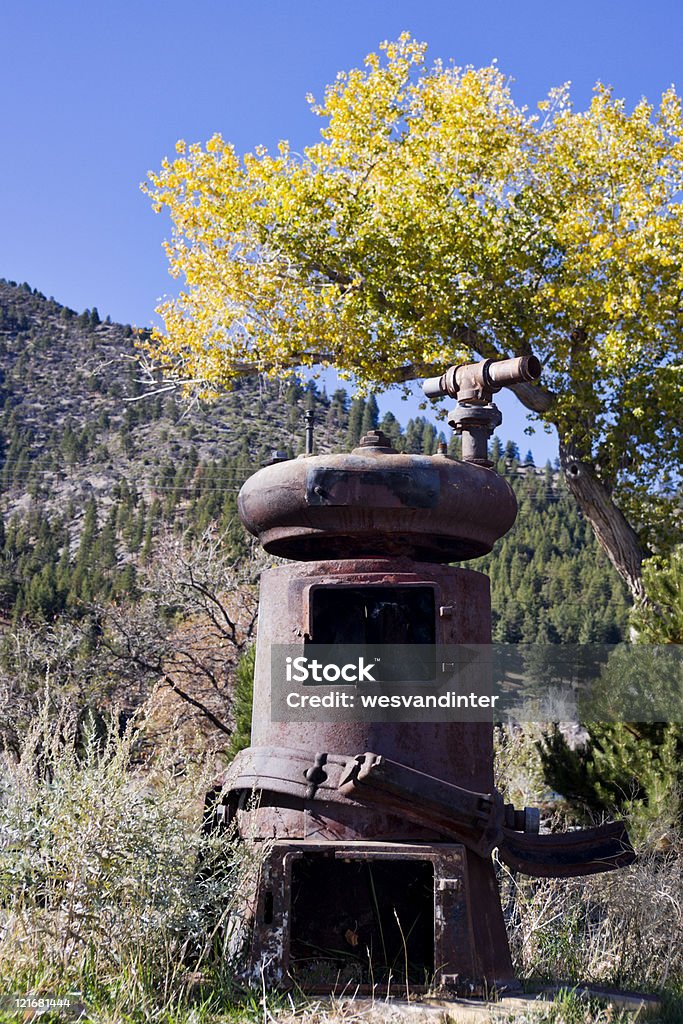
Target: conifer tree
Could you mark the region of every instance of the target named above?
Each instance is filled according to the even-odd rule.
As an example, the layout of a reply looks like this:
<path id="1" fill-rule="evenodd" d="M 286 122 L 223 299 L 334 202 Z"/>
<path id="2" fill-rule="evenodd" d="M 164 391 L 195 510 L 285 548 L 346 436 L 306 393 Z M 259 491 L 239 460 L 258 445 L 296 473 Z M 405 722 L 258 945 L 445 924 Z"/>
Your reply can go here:
<path id="1" fill-rule="evenodd" d="M 403 446 L 402 431 L 399 423 L 395 416 L 391 412 L 387 412 L 383 416 L 379 426 L 382 431 L 389 440 L 392 446 L 401 452 Z"/>
<path id="2" fill-rule="evenodd" d="M 577 748 L 571 748 L 559 728 L 555 727 L 540 746 L 546 781 L 574 804 L 577 809 L 589 815 L 601 812 L 628 814 L 638 837 L 643 837 L 655 823 L 666 831 L 667 825 L 678 828 L 683 824 L 683 726 L 678 722 L 586 722 L 587 741 Z M 631 616 L 639 642 L 653 644 L 677 644 L 683 642 L 683 548 L 679 547 L 668 560 L 646 564 L 644 571 L 649 592 L 657 595 L 657 605 L 634 608 Z M 629 652 L 617 649 L 611 656 L 604 670 L 608 687 L 611 673 L 619 687 L 633 657 Z"/>
<path id="3" fill-rule="evenodd" d="M 364 398 L 354 398 L 349 412 L 346 442 L 349 449 L 357 447 L 363 432 L 363 421 L 366 404 Z"/>
<path id="4" fill-rule="evenodd" d="M 364 435 L 370 431 L 378 429 L 379 417 L 379 409 L 375 395 L 371 393 L 365 403 L 361 425 L 361 435 Z"/>

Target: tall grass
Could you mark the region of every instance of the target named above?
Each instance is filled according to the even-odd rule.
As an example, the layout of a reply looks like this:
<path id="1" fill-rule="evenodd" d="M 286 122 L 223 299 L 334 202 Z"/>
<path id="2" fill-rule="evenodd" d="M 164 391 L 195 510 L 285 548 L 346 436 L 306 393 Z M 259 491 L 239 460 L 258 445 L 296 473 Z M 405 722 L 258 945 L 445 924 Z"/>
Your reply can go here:
<path id="1" fill-rule="evenodd" d="M 199 978 L 229 983 L 233 950 L 227 947 L 246 894 L 251 890 L 258 865 L 252 846 L 238 845 L 228 837 L 202 832 L 202 800 L 211 780 L 206 769 L 195 766 L 182 770 L 161 755 L 153 766 L 137 763 L 138 730 L 133 725 L 120 734 L 117 728 L 79 730 L 77 720 L 63 709 L 56 718 L 44 708 L 30 729 L 19 758 L 1 754 L 0 811 L 0 974 L 6 991 L 81 991 L 93 1003 L 118 1005 L 120 1020 L 125 1012 L 146 1019 L 148 1010 L 179 1005 L 197 985 Z"/>
<path id="2" fill-rule="evenodd" d="M 253 844 L 238 844 L 230 837 L 202 832 L 202 804 L 213 770 L 194 765 L 178 767 L 177 749 L 143 764 L 144 721 L 120 733 L 117 727 L 79 729 L 78 718 L 63 710 L 55 716 L 45 706 L 29 730 L 20 754 L 0 753 L 0 975 L 3 991 L 61 994 L 79 990 L 90 1020 L 190 1022 L 281 1018 L 273 993 L 246 993 L 235 983 L 241 918 L 250 904 L 261 859 Z M 500 869 L 503 897 L 517 974 L 524 979 L 579 982 L 683 992 L 683 854 L 674 841 L 667 848 L 641 849 L 638 862 L 626 870 L 583 879 L 531 880 Z M 353 1020 L 352 1010 L 307 1004 L 291 1011 L 291 1020 Z M 564 1005 L 555 1020 L 603 1020 L 578 1008 L 572 1017 Z M 520 788 L 532 785 L 519 776 Z"/>
<path id="3" fill-rule="evenodd" d="M 642 848 L 636 863 L 630 867 L 606 874 L 574 879 L 533 879 L 504 872 L 503 895 L 508 918 L 510 941 L 516 969 L 521 977 L 585 982 L 658 991 L 668 986 L 683 993 L 683 857 L 680 850 L 652 851 Z"/>

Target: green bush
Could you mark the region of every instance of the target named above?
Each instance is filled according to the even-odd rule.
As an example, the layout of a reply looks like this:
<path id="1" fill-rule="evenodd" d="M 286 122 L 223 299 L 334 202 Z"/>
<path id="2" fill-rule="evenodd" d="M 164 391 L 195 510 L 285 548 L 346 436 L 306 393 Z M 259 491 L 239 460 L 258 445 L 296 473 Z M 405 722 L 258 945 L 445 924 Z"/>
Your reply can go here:
<path id="1" fill-rule="evenodd" d="M 683 642 L 683 546 L 679 546 L 665 559 L 650 559 L 642 569 L 650 603 L 633 609 L 630 618 L 639 643 L 615 649 L 606 664 L 597 697 L 606 702 L 607 720 L 601 720 L 600 712 L 592 719 L 589 712 L 585 724 L 587 736 L 583 744 L 572 748 L 555 726 L 540 746 L 546 781 L 572 803 L 582 817 L 616 813 L 628 816 L 633 836 L 640 841 L 658 828 L 664 843 L 675 841 L 683 826 L 683 726 L 681 722 L 681 664 L 671 646 Z M 632 693 L 637 693 L 640 705 L 647 710 L 649 697 L 658 713 L 650 715 L 652 721 L 619 721 L 619 702 Z M 620 709 L 627 720 L 634 715 L 631 708 Z M 609 707 L 609 692 L 614 693 L 615 707 Z"/>
<path id="2" fill-rule="evenodd" d="M 249 746 L 251 735 L 255 657 L 256 649 L 253 645 L 241 658 L 236 668 L 234 689 L 233 712 L 235 724 L 228 750 L 228 756 L 231 760 L 241 750 Z"/>
<path id="3" fill-rule="evenodd" d="M 4 754 L 0 787 L 0 974 L 7 990 L 64 992 L 76 987 L 88 1001 L 117 1003 L 144 1018 L 147 1007 L 169 1006 L 183 999 L 200 974 L 225 979 L 233 957 L 238 907 L 248 893 L 258 864 L 251 849 L 217 833 L 205 834 L 202 829 L 203 796 L 210 782 L 209 770 L 178 767 L 158 753 L 153 765 L 138 763 L 136 742 L 145 724 L 129 727 L 120 735 L 112 720 L 105 731 L 86 728 L 85 736 L 78 737 L 76 717 L 62 711 L 55 720 L 44 708 L 26 739 L 19 760 Z"/>

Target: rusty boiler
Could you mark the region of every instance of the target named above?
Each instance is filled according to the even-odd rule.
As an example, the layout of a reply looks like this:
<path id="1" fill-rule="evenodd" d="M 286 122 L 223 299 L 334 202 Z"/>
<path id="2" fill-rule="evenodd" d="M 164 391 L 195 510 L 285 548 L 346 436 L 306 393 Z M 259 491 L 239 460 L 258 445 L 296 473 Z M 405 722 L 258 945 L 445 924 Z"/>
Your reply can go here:
<path id="1" fill-rule="evenodd" d="M 458 400 L 448 422 L 462 435 L 462 461 L 441 452 L 431 456 L 397 454 L 380 431 L 371 431 L 350 454 L 313 455 L 308 429 L 308 454 L 261 468 L 241 488 L 238 507 L 242 521 L 269 553 L 292 560 L 262 573 L 251 746 L 239 754 L 225 773 L 218 808 L 222 820 L 236 821 L 242 836 L 268 843 L 252 920 L 251 972 L 271 985 L 295 985 L 311 991 L 438 988 L 471 993 L 516 986 L 491 852 L 515 869 L 538 875 L 569 875 L 609 869 L 629 862 L 633 854 L 620 824 L 562 835 L 538 835 L 538 813 L 505 805 L 494 784 L 492 722 L 432 721 L 282 721 L 272 714 L 271 648 L 280 644 L 304 654 L 310 645 L 367 644 L 487 645 L 491 641 L 489 577 L 448 563 L 482 556 L 513 526 L 517 509 L 513 491 L 487 461 L 487 440 L 501 419 L 491 397 L 501 386 L 537 379 L 541 367 L 534 357 L 456 367 L 424 385 L 428 398 L 448 394 Z"/>

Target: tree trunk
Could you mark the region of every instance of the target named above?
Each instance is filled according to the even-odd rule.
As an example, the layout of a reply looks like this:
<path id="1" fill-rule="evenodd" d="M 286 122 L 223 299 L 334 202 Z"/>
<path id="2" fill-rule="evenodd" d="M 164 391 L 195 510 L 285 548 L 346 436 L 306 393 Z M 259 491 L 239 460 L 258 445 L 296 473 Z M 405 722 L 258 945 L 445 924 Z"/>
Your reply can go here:
<path id="1" fill-rule="evenodd" d="M 646 596 L 642 579 L 642 563 L 645 553 L 637 534 L 614 503 L 607 487 L 597 478 L 591 465 L 576 458 L 573 453 L 571 446 L 560 441 L 560 462 L 568 487 L 591 526 L 600 545 L 606 553 L 613 566 L 626 583 L 636 604 L 644 603 Z"/>
<path id="2" fill-rule="evenodd" d="M 626 583 L 636 605 L 647 601 L 642 578 L 642 562 L 646 554 L 635 531 L 615 504 L 608 488 L 596 475 L 591 464 L 580 460 L 570 444 L 560 440 L 559 447 L 560 463 L 570 492 L 590 524 L 597 539 L 617 572 Z M 510 388 L 525 407 L 540 415 L 551 413 L 556 396 L 541 385 L 524 383 L 515 385 Z M 500 354 L 486 351 L 485 356 L 500 358 Z M 545 415 L 548 421 L 553 422 L 553 415 Z"/>

